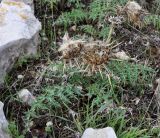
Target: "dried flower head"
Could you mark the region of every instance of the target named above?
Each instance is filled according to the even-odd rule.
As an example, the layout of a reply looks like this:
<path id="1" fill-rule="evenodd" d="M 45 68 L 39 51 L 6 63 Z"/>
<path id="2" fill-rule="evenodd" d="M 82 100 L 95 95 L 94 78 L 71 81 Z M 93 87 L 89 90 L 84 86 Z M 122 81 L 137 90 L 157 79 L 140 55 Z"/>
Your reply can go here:
<path id="1" fill-rule="evenodd" d="M 128 20 L 133 23 L 134 26 L 138 26 L 140 28 L 144 27 L 143 26 L 143 17 L 145 12 L 144 11 L 142 8 L 137 2 L 133 1 L 129 1 L 125 6 L 123 10 L 125 11 L 128 17 Z"/>
<path id="2" fill-rule="evenodd" d="M 123 24 L 121 23 L 125 20 L 124 19 L 122 16 L 118 16 L 114 17 L 115 16 L 110 16 L 108 19 L 108 21 L 112 23 L 113 24 L 117 24 L 115 25 L 121 24 Z"/>
<path id="3" fill-rule="evenodd" d="M 75 40 L 71 39 L 68 35 L 68 33 L 66 33 L 63 38 L 63 40 L 62 44 L 61 44 L 59 49 L 57 50 L 62 53 L 62 58 L 65 59 L 73 59 L 78 57 L 79 56 L 82 49 L 84 45 L 84 41 L 80 40 Z"/>
<path id="4" fill-rule="evenodd" d="M 103 67 L 105 63 L 106 64 L 108 62 L 109 58 L 109 48 L 106 46 L 104 45 L 106 44 L 100 41 L 95 41 L 93 42 L 87 43 L 84 48 L 83 54 L 82 55 L 82 59 L 85 64 L 88 65 L 88 66 L 91 70 L 91 72 L 95 72 Z"/>
<path id="5" fill-rule="evenodd" d="M 68 60 L 70 64 L 71 67 L 74 67 L 71 65 L 77 66 L 85 72 L 88 72 L 89 74 L 99 72 L 103 69 L 107 70 L 106 69 L 105 64 L 108 62 L 109 58 L 109 53 L 110 51 L 108 46 L 110 45 L 106 42 L 100 41 L 89 40 L 88 42 L 85 42 L 81 40 L 74 40 L 70 38 L 69 38 L 68 34 L 64 34 L 66 35 L 63 38 L 63 42 L 60 47 L 59 50 L 62 54 L 62 58 L 64 59 L 64 67 L 65 69 L 66 61 L 67 60 Z"/>

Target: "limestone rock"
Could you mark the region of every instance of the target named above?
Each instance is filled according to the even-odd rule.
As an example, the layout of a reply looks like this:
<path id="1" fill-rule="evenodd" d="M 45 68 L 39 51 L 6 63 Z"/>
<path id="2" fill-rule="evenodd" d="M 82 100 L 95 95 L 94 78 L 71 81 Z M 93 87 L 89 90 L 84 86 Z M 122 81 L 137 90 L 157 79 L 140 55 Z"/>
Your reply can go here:
<path id="1" fill-rule="evenodd" d="M 87 128 L 84 133 L 83 132 L 82 138 L 117 138 L 117 137 L 113 129 L 114 128 L 109 127 L 105 127 L 107 128 L 99 129 Z"/>
<path id="2" fill-rule="evenodd" d="M 19 0 L 30 6 L 34 14 L 34 5 L 33 0 Z"/>
<path id="3" fill-rule="evenodd" d="M 6 130 L 8 126 L 8 121 L 7 121 L 3 111 L 3 107 L 4 105 L 0 100 L 0 138 L 10 138 L 9 134 L 7 134 Z"/>
<path id="4" fill-rule="evenodd" d="M 27 56 L 35 55 L 37 52 L 37 47 L 39 43 L 39 32 L 41 29 L 41 23 L 37 20 L 32 11 L 31 7 L 23 2 L 23 0 L 15 0 L 17 1 L 9 0 L 2 0 L 1 4 L 0 5 L 0 52 L 0 86 L 3 82 L 5 76 L 8 71 L 10 71 L 17 59 L 22 57 L 25 56 L 29 57 Z"/>
<path id="5" fill-rule="evenodd" d="M 121 52 L 114 53 L 113 56 L 121 60 L 130 60 L 130 57 L 123 51 L 119 51 Z"/>

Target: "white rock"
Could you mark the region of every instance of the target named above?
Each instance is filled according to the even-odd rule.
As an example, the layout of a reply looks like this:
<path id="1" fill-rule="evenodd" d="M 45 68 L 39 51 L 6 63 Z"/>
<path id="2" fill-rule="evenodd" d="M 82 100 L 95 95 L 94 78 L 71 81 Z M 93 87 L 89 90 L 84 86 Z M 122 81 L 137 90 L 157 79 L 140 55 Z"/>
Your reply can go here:
<path id="1" fill-rule="evenodd" d="M 119 59 L 124 60 L 130 60 L 131 59 L 124 51 L 120 51 L 120 52 L 115 53 L 112 55 Z"/>
<path id="2" fill-rule="evenodd" d="M 22 75 L 18 75 L 17 78 L 19 79 L 23 79 L 25 77 Z"/>
<path id="3" fill-rule="evenodd" d="M 0 100 L 0 125 L 3 129 L 7 128 L 8 124 L 8 123 L 4 114 L 3 109 L 4 105 Z"/>
<path id="4" fill-rule="evenodd" d="M 53 126 L 53 125 L 52 121 L 50 121 L 46 123 L 46 126 L 49 127 Z"/>
<path id="5" fill-rule="evenodd" d="M 34 5 L 33 0 L 17 0 L 15 1 L 23 2 L 31 7 L 33 14 L 34 12 Z"/>
<path id="6" fill-rule="evenodd" d="M 32 95 L 30 91 L 26 89 L 22 89 L 18 94 L 19 97 L 23 102 L 28 104 L 29 105 L 30 105 L 36 100 L 34 96 Z"/>
<path id="7" fill-rule="evenodd" d="M 17 59 L 17 58 L 21 58 L 24 56 L 28 56 L 35 55 L 37 52 L 37 47 L 39 43 L 39 32 L 41 29 L 41 24 L 35 17 L 30 6 L 20 1 L 24 1 L 22 0 L 15 0 L 17 1 L 9 0 L 2 0 L 2 1 L 0 5 L 0 84 L 4 83 L 4 78 L 6 74 L 13 66 Z"/>
<path id="8" fill-rule="evenodd" d="M 117 138 L 117 137 L 113 129 L 114 128 L 109 127 L 105 127 L 107 128 L 99 129 L 87 128 L 84 132 L 82 136 L 82 138 Z"/>
<path id="9" fill-rule="evenodd" d="M 7 134 L 6 130 L 8 127 L 8 121 L 7 121 L 3 111 L 3 107 L 4 105 L 0 100 L 0 138 L 10 138 L 9 134 Z"/>

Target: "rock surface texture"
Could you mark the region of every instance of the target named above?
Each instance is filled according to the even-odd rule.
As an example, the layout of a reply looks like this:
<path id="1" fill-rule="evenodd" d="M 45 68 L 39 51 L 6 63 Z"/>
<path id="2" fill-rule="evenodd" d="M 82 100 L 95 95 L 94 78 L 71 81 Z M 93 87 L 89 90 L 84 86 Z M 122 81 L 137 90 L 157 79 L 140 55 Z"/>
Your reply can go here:
<path id="1" fill-rule="evenodd" d="M 21 1 L 30 6 L 32 10 L 33 14 L 34 12 L 34 7 L 33 0 L 18 0 Z"/>
<path id="2" fill-rule="evenodd" d="M 82 138 L 117 138 L 117 137 L 113 129 L 114 128 L 109 127 L 105 127 L 107 128 L 99 129 L 87 128 L 84 133 L 83 132 Z"/>
<path id="3" fill-rule="evenodd" d="M 8 126 L 8 121 L 7 121 L 3 111 L 3 107 L 4 105 L 0 100 L 0 138 L 10 138 L 9 134 L 7 134 L 6 130 Z"/>
<path id="4" fill-rule="evenodd" d="M 41 24 L 36 18 L 33 13 L 33 9 L 29 6 L 34 4 L 30 3 L 32 2 L 32 0 L 28 0 L 26 5 L 26 0 L 2 0 L 0 4 L 0 85 L 4 82 L 4 78 L 7 72 L 10 71 L 14 64 L 18 58 L 22 58 L 23 56 L 27 56 L 35 55 L 37 51 L 37 47 L 39 43 L 39 32 L 41 29 Z"/>

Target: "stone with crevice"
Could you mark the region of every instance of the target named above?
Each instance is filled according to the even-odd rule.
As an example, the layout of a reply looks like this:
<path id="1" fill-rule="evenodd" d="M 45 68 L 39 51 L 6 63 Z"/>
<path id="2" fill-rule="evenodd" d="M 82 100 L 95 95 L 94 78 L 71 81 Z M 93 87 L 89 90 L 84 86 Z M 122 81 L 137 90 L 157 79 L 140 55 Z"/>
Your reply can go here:
<path id="1" fill-rule="evenodd" d="M 28 1 L 24 0 L 2 0 L 0 4 L 0 55 L 0 85 L 3 84 L 6 74 L 10 71 L 17 60 L 18 59 L 24 57 L 29 57 L 33 55 L 35 56 L 37 52 L 37 48 L 39 44 L 39 32 L 41 29 L 41 24 L 38 20 L 34 15 L 31 6 L 25 3 L 26 2 Z M 29 0 L 30 4 L 32 4 L 32 0 Z"/>

